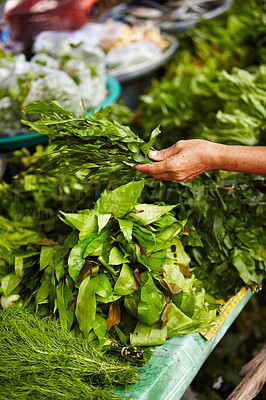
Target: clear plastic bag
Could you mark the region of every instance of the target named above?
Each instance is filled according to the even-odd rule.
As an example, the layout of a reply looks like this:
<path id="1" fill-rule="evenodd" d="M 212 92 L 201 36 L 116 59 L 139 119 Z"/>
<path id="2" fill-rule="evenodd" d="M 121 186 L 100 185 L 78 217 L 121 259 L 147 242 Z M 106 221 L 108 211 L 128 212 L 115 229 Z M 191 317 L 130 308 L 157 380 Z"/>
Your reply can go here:
<path id="1" fill-rule="evenodd" d="M 123 69 L 131 66 L 136 65 L 148 60 L 151 60 L 161 54 L 161 52 L 157 45 L 151 42 L 145 41 L 138 41 L 130 43 L 126 46 L 114 48 L 109 51 L 106 56 L 106 64 L 107 68 L 111 70 L 116 69 Z"/>
<path id="2" fill-rule="evenodd" d="M 27 104 L 33 101 L 38 100 L 46 101 L 44 102 L 55 100 L 64 108 L 72 112 L 76 115 L 81 115 L 84 111 L 82 107 L 81 100 L 78 88 L 74 81 L 66 72 L 58 70 L 52 70 L 45 76 L 32 81 L 28 94 L 24 100 L 23 107 Z"/>

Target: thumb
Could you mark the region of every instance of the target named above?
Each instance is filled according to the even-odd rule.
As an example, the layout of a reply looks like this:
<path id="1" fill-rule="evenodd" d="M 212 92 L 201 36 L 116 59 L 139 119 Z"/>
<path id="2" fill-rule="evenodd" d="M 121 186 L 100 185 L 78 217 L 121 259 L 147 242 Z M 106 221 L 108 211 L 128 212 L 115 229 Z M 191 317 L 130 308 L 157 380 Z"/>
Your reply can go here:
<path id="1" fill-rule="evenodd" d="M 176 144 L 168 148 L 164 149 L 160 151 L 149 151 L 148 156 L 152 159 L 156 161 L 162 161 L 172 156 L 177 153 L 176 145 Z"/>

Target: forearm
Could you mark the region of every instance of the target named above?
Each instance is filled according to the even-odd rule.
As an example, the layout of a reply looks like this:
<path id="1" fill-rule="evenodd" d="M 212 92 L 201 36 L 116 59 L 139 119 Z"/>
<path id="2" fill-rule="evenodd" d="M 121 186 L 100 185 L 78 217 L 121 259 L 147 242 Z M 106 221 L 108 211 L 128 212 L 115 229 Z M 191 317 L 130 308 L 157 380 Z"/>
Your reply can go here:
<path id="1" fill-rule="evenodd" d="M 213 143 L 214 147 L 213 152 L 211 159 L 210 165 L 210 169 L 217 169 L 221 170 L 239 172 L 262 175 L 262 176 L 266 176 L 266 146 L 251 146 L 225 145 Z"/>

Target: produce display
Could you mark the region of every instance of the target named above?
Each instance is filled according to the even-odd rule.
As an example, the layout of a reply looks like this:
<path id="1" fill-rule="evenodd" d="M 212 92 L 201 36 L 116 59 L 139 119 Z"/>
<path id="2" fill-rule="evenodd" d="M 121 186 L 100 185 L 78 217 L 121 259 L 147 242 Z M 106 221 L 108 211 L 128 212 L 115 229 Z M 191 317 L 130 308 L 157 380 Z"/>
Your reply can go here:
<path id="1" fill-rule="evenodd" d="M 114 18 L 129 24 L 136 24 L 140 25 L 145 24 L 146 21 L 152 20 L 156 26 L 160 27 L 164 32 L 176 32 L 181 31 L 195 25 L 201 18 L 215 18 L 227 10 L 232 4 L 232 0 L 182 0 L 176 1 L 166 0 L 162 2 L 155 0 L 151 2 L 143 1 L 137 1 L 133 0 L 128 2 L 120 4 L 108 11 L 103 15 L 102 19 Z"/>
<path id="2" fill-rule="evenodd" d="M 266 256 L 265 249 L 266 226 L 265 177 L 220 171 L 211 171 L 185 183 L 157 181 L 141 174 L 133 168 L 138 163 L 152 162 L 147 155 L 149 150 L 167 147 L 178 140 L 197 137 L 228 144 L 265 145 L 266 89 L 266 61 L 264 52 L 261 10 L 263 5 L 259 0 L 250 0 L 249 5 L 234 5 L 227 15 L 216 21 L 201 21 L 198 26 L 178 37 L 180 49 L 160 80 L 153 82 L 134 113 L 121 103 L 86 115 L 86 103 L 79 104 L 79 112 L 72 108 L 74 96 L 47 101 L 39 94 L 30 101 L 31 73 L 27 68 L 19 75 L 10 73 L 10 66 L 17 65 L 18 59 L 2 54 L 1 67 L 8 77 L 2 84 L 13 84 L 0 90 L 0 107 L 5 125 L 2 131 L 23 126 L 26 131 L 39 132 L 49 138 L 49 145 L 16 151 L 4 158 L 11 176 L 4 175 L 0 181 L 0 332 L 3 339 L 0 352 L 0 379 L 10 397 L 26 398 L 29 389 L 38 398 L 49 398 L 52 389 L 54 398 L 76 398 L 75 386 L 79 385 L 79 398 L 106 399 L 118 398 L 107 389 L 115 385 L 126 385 L 136 381 L 138 372 L 129 364 L 141 365 L 149 360 L 151 348 L 164 343 L 168 338 L 209 329 L 219 316 L 224 303 L 246 285 L 254 292 L 261 288 L 261 280 L 265 275 Z M 72 65 L 71 51 L 77 55 L 75 45 L 58 64 L 64 69 L 68 64 L 70 76 L 79 84 L 79 72 Z M 49 63 L 60 61 L 51 56 L 38 54 L 33 62 L 43 70 L 37 79 L 44 79 Z M 23 378 L 26 368 L 34 372 L 26 382 Z M 10 354 L 10 369 L 1 367 Z M 33 363 L 26 366 L 23 353 Z M 67 366 L 75 361 L 75 372 Z M 55 362 L 59 366 L 56 372 L 52 368 Z M 92 78 L 95 71 L 89 67 Z"/>
<path id="3" fill-rule="evenodd" d="M 112 20 L 107 20 L 106 24 L 110 26 L 111 31 L 113 26 L 114 38 L 111 39 L 107 36 L 103 37 L 99 42 L 100 46 L 105 49 L 110 50 L 119 47 L 123 47 L 133 42 L 140 41 L 146 41 L 154 43 L 162 51 L 166 50 L 170 45 L 170 41 L 167 36 L 162 34 L 160 29 L 154 25 L 152 21 L 147 21 L 141 25 L 130 25 L 116 22 Z M 119 35 L 115 33 L 117 28 L 119 31 Z"/>
<path id="4" fill-rule="evenodd" d="M 254 222 L 247 229 L 248 213 L 243 224 L 238 203 L 229 203 L 228 221 L 217 207 L 203 206 L 204 189 L 196 180 L 186 185 L 193 193 L 189 196 L 185 190 L 180 213 L 174 211 L 177 205 L 160 204 L 161 199 L 144 202 L 139 201 L 145 185 L 149 188 L 156 183 L 152 180 L 140 179 L 132 166 L 140 160 L 145 163 L 145 154 L 160 132 L 156 129 L 151 136 L 151 141 L 147 143 L 140 139 L 129 129 L 112 120 L 107 111 L 99 111 L 90 118 L 83 116 L 78 119 L 55 103 L 49 104 L 38 101 L 25 107 L 25 112 L 39 114 L 40 118 L 36 122 L 23 121 L 30 127 L 50 136 L 51 146 L 39 160 L 45 175 L 37 169 L 21 179 L 26 191 L 35 190 L 43 179 L 45 191 L 53 190 L 53 176 L 79 178 L 109 178 L 102 181 L 102 189 L 99 197 L 90 203 L 91 207 L 72 212 L 56 210 L 61 221 L 73 228 L 68 234 L 48 229 L 49 238 L 43 230 L 34 228 L 34 218 L 26 217 L 27 205 L 22 211 L 18 222 L 18 208 L 13 221 L 2 217 L 3 243 L 2 252 L 1 287 L 3 292 L 2 305 L 9 301 L 20 302 L 25 307 L 43 307 L 46 313 L 59 313 L 61 324 L 66 329 L 79 329 L 89 340 L 103 340 L 113 326 L 114 335 L 124 344 L 148 346 L 162 344 L 168 337 L 205 328 L 216 318 L 219 307 L 215 300 L 240 288 L 243 283 L 256 286 L 261 285 L 256 271 L 263 271 L 266 259 L 263 244 L 263 228 L 253 228 Z M 190 257 L 189 252 L 193 257 L 195 266 L 200 265 L 199 275 L 204 279 L 212 267 L 215 274 L 229 270 L 225 278 L 229 283 L 219 292 L 212 281 L 212 286 L 206 294 L 203 284 L 190 268 Z M 201 237 L 195 227 L 200 226 L 202 217 L 213 221 L 213 241 L 203 248 Z M 87 163 L 83 155 L 86 145 L 93 149 L 94 162 Z M 129 183 L 121 184 L 127 166 L 136 176 L 128 175 Z M 4 199 L 3 203 L 8 209 L 7 214 L 12 215 L 12 203 Z M 104 184 L 110 186 L 113 179 L 118 187 L 113 190 L 104 190 Z M 125 163 L 125 152 L 132 153 L 132 160 Z M 257 217 L 264 214 L 261 207 L 256 209 Z M 220 198 L 223 212 L 228 206 Z M 219 191 L 213 186 L 214 196 L 218 196 Z M 207 239 L 205 229 L 201 236 Z M 50 179 L 44 178 L 48 170 Z M 188 248 L 187 254 L 182 241 Z M 104 157 L 104 165 L 99 161 Z M 49 220 L 41 222 L 49 225 Z M 224 284 L 222 277 L 220 283 Z"/>

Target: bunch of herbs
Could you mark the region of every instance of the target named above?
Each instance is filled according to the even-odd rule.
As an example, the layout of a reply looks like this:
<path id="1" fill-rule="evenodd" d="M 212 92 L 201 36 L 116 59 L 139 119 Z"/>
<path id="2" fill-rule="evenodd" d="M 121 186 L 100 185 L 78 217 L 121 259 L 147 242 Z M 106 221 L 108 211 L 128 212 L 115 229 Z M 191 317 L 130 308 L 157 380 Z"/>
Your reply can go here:
<path id="1" fill-rule="evenodd" d="M 142 133 L 141 136 L 145 138 L 149 131 L 159 123 L 162 133 L 156 142 L 157 148 L 166 148 L 173 144 L 180 139 L 201 138 L 220 143 L 229 144 L 254 145 L 265 144 L 265 120 L 266 116 L 265 93 L 266 73 L 265 64 L 249 71 L 234 67 L 231 72 L 214 70 L 210 67 L 199 68 L 191 63 L 191 58 L 186 53 L 181 63 L 173 66 L 171 73 L 167 74 L 159 81 L 154 82 L 148 93 L 141 96 L 140 103 L 138 109 Z"/>
<path id="2" fill-rule="evenodd" d="M 141 201 L 153 203 L 164 201 L 170 204 L 180 203 L 178 214 L 181 219 L 188 218 L 188 227 L 196 231 L 182 239 L 187 253 L 191 257 L 190 269 L 201 282 L 207 293 L 218 299 L 228 300 L 228 295 L 234 295 L 245 285 L 260 287 L 260 282 L 258 275 L 265 276 L 265 267 L 266 263 L 265 252 L 266 222 L 265 218 L 266 212 L 266 195 L 265 178 L 257 176 L 218 171 L 203 175 L 185 183 L 173 182 L 162 182 L 151 180 L 146 181 L 146 191 L 142 193 Z"/>
<path id="3" fill-rule="evenodd" d="M 116 121 L 112 121 L 109 117 L 111 109 L 109 106 L 95 113 L 93 113 L 88 117 L 85 113 L 82 117 L 78 118 L 55 102 L 48 104 L 41 101 L 37 101 L 27 105 L 24 109 L 24 113 L 38 115 L 39 117 L 36 121 L 22 120 L 22 122 L 33 130 L 39 132 L 48 136 L 52 144 L 55 145 L 53 150 L 48 157 L 44 159 L 44 163 L 42 171 L 46 172 L 51 171 L 60 175 L 78 173 L 84 178 L 89 179 L 98 179 L 103 176 L 107 176 L 116 173 L 124 174 L 132 173 L 132 167 L 138 163 L 150 163 L 151 161 L 147 155 L 160 131 L 158 127 L 153 130 L 148 143 L 141 139 L 128 127 L 121 125 Z"/>
<path id="4" fill-rule="evenodd" d="M 80 337 L 75 337 L 65 330 L 54 319 L 42 318 L 18 307 L 11 307 L 6 310 L 0 311 L 0 335 L 1 339 L 0 354 L 0 374 L 1 388 L 0 399 L 28 399 L 32 397 L 36 399 L 69 399 L 114 400 L 120 398 L 110 391 L 114 385 L 124 385 L 136 382 L 137 378 L 137 370 L 119 357 L 112 357 L 99 350 L 87 341 Z"/>

